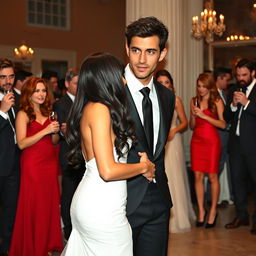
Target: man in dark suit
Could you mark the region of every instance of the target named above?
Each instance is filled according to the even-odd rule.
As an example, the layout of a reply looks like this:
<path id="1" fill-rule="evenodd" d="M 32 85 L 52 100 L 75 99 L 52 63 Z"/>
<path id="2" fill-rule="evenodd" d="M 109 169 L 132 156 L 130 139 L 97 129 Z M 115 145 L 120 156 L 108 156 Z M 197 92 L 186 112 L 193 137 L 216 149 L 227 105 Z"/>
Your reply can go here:
<path id="1" fill-rule="evenodd" d="M 156 169 L 154 181 L 150 183 L 141 175 L 135 177 L 128 180 L 127 216 L 133 231 L 134 256 L 163 256 L 167 254 L 169 217 L 172 204 L 164 166 L 164 148 L 168 135 L 175 104 L 175 97 L 173 93 L 157 82 L 153 80 L 153 74 L 156 69 L 158 62 L 162 61 L 167 53 L 166 44 L 168 36 L 168 30 L 161 22 L 154 17 L 146 17 L 138 20 L 130 24 L 126 30 L 126 49 L 129 59 L 129 63 L 125 70 L 125 76 L 127 83 L 128 104 L 130 109 L 130 114 L 135 124 L 136 134 L 138 141 L 137 145 L 130 150 L 128 158 L 129 163 L 139 162 L 138 152 L 146 152 L 150 161 L 154 162 Z"/>
<path id="2" fill-rule="evenodd" d="M 236 75 L 238 84 L 231 89 L 224 112 L 224 117 L 227 123 L 231 123 L 228 150 L 229 148 L 231 176 L 234 195 L 234 199 L 236 210 L 236 217 L 232 222 L 225 225 L 227 229 L 237 228 L 242 225 L 249 225 L 249 215 L 247 209 L 248 183 L 249 179 L 252 182 L 254 191 L 256 188 L 256 172 L 255 170 L 256 148 L 256 84 L 254 63 L 246 59 L 241 59 L 236 66 Z M 252 221 L 253 223 L 251 231 L 252 234 L 256 235 L 256 209 L 254 209 L 254 213 L 252 217 Z M 256 198 L 254 195 L 254 201 Z"/>
<path id="3" fill-rule="evenodd" d="M 15 80 L 13 88 L 13 91 L 15 99 L 15 104 L 18 109 L 19 109 L 19 103 L 21 91 L 23 85 L 27 79 L 31 76 L 32 76 L 32 73 L 24 70 L 16 70 L 15 73 Z"/>
<path id="4" fill-rule="evenodd" d="M 219 137 L 220 135 L 222 149 L 220 161 L 219 171 L 220 179 L 222 178 L 224 174 L 222 173 L 226 164 L 226 168 L 227 182 L 220 185 L 227 185 L 227 187 L 221 187 L 221 191 L 218 207 L 225 207 L 230 203 L 232 203 L 231 198 L 231 184 L 230 171 L 228 157 L 228 148 L 227 150 L 228 145 L 229 131 L 228 132 L 229 127 L 228 125 L 226 129 L 218 129 Z M 224 105 L 226 105 L 227 97 L 227 92 L 228 86 L 232 76 L 231 69 L 226 68 L 222 67 L 219 67 L 215 69 L 213 73 L 217 89 L 220 96 L 223 101 Z M 227 191 L 225 194 L 222 191 Z M 222 194 L 223 198 L 220 198 Z"/>
<path id="5" fill-rule="evenodd" d="M 75 69 L 70 69 L 67 73 L 65 79 L 65 84 L 67 91 L 65 95 L 58 101 L 54 102 L 53 108 L 57 113 L 58 120 L 61 125 L 61 129 L 60 152 L 59 157 L 61 165 L 62 173 L 62 184 L 61 207 L 61 213 L 64 226 L 64 236 L 67 241 L 69 237 L 72 229 L 70 214 L 70 207 L 73 195 L 82 177 L 85 167 L 83 166 L 78 170 L 69 165 L 67 161 L 67 154 L 69 150 L 68 145 L 65 139 L 66 129 L 66 121 L 68 117 L 71 108 L 74 101 L 77 90 L 78 77 L 78 73 Z"/>
<path id="6" fill-rule="evenodd" d="M 19 187 L 19 159 L 20 153 L 16 143 L 15 124 L 15 118 L 16 112 L 14 96 L 13 92 L 9 92 L 13 86 L 15 77 L 13 65 L 11 61 L 2 57 L 0 60 L 0 103 L 1 101 L 0 110 L 0 143 L 1 147 L 0 154 L 0 196 L 1 204 L 0 227 L 0 255 L 6 255 L 9 248 L 12 234 L 16 211 Z"/>

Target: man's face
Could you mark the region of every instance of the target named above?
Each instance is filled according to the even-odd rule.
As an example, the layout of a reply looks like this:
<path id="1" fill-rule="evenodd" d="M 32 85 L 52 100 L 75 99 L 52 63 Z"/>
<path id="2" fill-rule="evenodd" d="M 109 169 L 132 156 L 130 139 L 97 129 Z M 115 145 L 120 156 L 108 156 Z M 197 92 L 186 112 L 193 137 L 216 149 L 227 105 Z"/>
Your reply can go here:
<path id="1" fill-rule="evenodd" d="M 236 75 L 237 81 L 241 87 L 246 86 L 248 86 L 252 81 L 254 77 L 255 73 L 255 71 L 250 72 L 250 70 L 249 69 L 245 67 L 240 67 L 242 68 L 237 68 L 236 71 Z"/>
<path id="2" fill-rule="evenodd" d="M 158 62 L 163 60 L 167 52 L 166 47 L 160 53 L 159 42 L 159 36 L 152 36 L 144 38 L 136 36 L 132 38 L 129 48 L 126 44 L 126 49 L 129 60 L 130 67 L 133 73 L 138 80 L 145 85 L 149 83 L 157 66 Z"/>
<path id="3" fill-rule="evenodd" d="M 75 96 L 77 91 L 78 77 L 79 76 L 74 76 L 69 83 L 68 81 L 65 82 L 67 89 L 68 92 Z"/>
<path id="4" fill-rule="evenodd" d="M 15 76 L 14 71 L 12 67 L 6 67 L 8 68 L 4 68 L 0 70 L 0 88 L 3 90 L 8 90 L 12 89 L 14 82 Z"/>
<path id="5" fill-rule="evenodd" d="M 218 76 L 217 79 L 217 87 L 222 90 L 228 89 L 227 88 L 229 83 L 231 79 L 231 75 L 227 73 L 224 75 Z"/>
<path id="6" fill-rule="evenodd" d="M 58 89 L 58 78 L 56 77 L 51 77 L 49 81 L 54 92 L 55 91 Z"/>

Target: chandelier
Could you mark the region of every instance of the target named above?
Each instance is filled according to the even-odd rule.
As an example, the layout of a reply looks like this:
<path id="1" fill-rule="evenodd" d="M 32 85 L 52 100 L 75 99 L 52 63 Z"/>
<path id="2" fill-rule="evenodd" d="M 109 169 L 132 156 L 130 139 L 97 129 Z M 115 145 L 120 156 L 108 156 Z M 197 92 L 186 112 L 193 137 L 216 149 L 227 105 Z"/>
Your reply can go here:
<path id="1" fill-rule="evenodd" d="M 219 22 L 217 22 L 217 14 L 215 10 L 213 10 L 212 4 L 212 0 L 205 2 L 205 7 L 204 11 L 201 12 L 201 17 L 200 22 L 198 16 L 193 16 L 192 21 L 192 34 L 196 39 L 200 39 L 204 37 L 207 43 L 213 42 L 214 38 L 214 34 L 221 36 L 225 30 L 224 17 L 224 15 L 220 14 L 219 17 Z"/>
<path id="2" fill-rule="evenodd" d="M 15 57 L 17 57 L 17 58 L 22 60 L 23 61 L 32 59 L 34 52 L 34 50 L 26 45 L 26 44 L 23 43 L 22 45 L 17 48 L 14 49 Z"/>

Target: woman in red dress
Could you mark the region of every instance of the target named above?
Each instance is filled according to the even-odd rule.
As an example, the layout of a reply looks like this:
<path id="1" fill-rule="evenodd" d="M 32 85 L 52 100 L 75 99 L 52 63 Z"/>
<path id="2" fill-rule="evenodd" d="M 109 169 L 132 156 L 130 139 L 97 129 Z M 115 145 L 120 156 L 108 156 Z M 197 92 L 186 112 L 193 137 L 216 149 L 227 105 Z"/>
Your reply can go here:
<path id="1" fill-rule="evenodd" d="M 190 104 L 190 127 L 193 131 L 191 142 L 191 168 L 194 173 L 196 197 L 197 197 L 198 211 L 198 218 L 196 224 L 197 227 L 204 225 L 207 213 L 204 207 L 204 175 L 207 174 L 211 187 L 211 208 L 210 208 L 208 220 L 205 227 L 210 228 L 215 226 L 217 217 L 217 205 L 220 189 L 218 177 L 221 148 L 221 144 L 217 128 L 224 129 L 226 125 L 223 116 L 224 105 L 218 93 L 212 74 L 207 72 L 199 75 L 197 82 L 196 97 L 192 98 Z"/>
<path id="2" fill-rule="evenodd" d="M 16 120 L 17 144 L 22 151 L 21 160 L 21 179 L 19 199 L 10 251 L 9 256 L 47 256 L 54 252 L 63 250 L 62 237 L 60 220 L 58 174 L 58 160 L 54 146 L 58 141 L 60 136 L 56 133 L 59 131 L 59 122 L 49 120 L 49 113 L 51 109 L 51 105 L 47 85 L 43 79 L 37 78 L 30 78 L 23 86 L 21 93 L 20 105 L 21 109 L 18 113 Z"/>

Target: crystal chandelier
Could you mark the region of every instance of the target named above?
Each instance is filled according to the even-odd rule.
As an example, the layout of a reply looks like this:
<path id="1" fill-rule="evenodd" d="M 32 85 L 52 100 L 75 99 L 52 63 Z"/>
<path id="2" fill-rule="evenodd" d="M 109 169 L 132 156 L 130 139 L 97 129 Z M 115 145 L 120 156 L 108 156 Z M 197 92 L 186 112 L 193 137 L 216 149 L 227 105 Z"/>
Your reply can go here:
<path id="1" fill-rule="evenodd" d="M 23 60 L 21 61 L 29 60 L 33 57 L 34 51 L 33 49 L 29 47 L 25 44 L 23 43 L 22 45 L 17 48 L 14 49 L 15 57 L 18 57 L 16 58 Z"/>
<path id="2" fill-rule="evenodd" d="M 220 14 L 219 17 L 219 22 L 217 22 L 216 12 L 217 11 L 213 10 L 212 4 L 212 0 L 210 1 L 206 1 L 205 3 L 205 7 L 204 11 L 201 12 L 201 17 L 200 22 L 198 16 L 193 16 L 192 21 L 192 34 L 196 39 L 200 39 L 204 37 L 207 43 L 213 42 L 214 38 L 214 34 L 221 36 L 225 30 L 224 17 L 224 15 Z"/>

